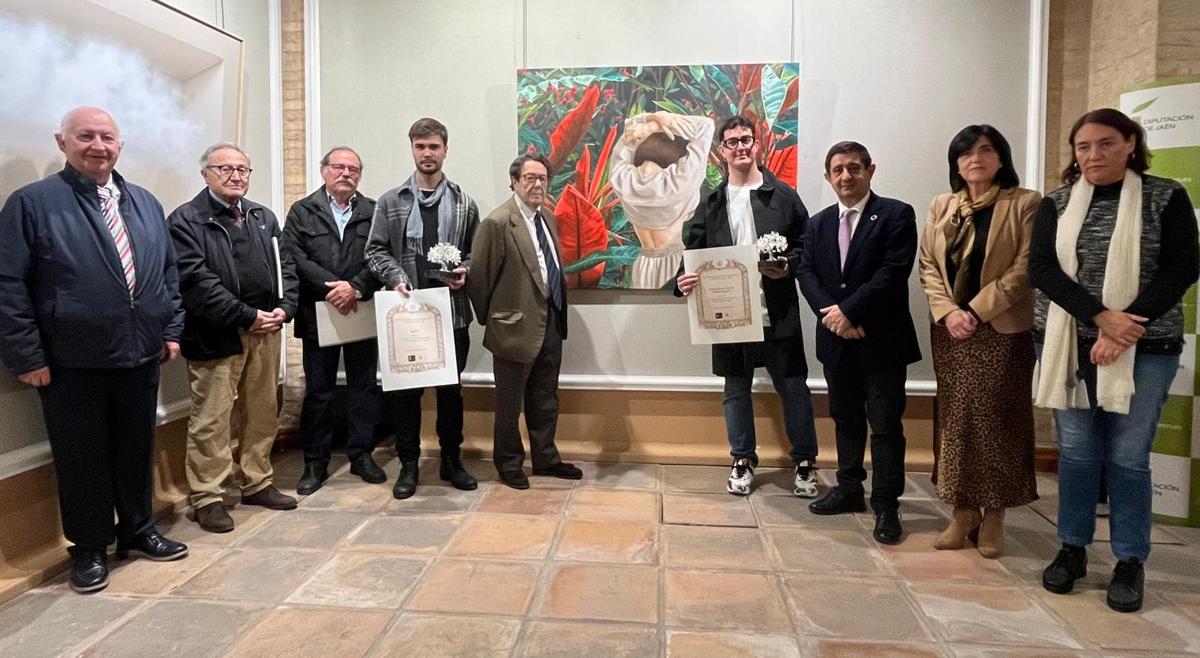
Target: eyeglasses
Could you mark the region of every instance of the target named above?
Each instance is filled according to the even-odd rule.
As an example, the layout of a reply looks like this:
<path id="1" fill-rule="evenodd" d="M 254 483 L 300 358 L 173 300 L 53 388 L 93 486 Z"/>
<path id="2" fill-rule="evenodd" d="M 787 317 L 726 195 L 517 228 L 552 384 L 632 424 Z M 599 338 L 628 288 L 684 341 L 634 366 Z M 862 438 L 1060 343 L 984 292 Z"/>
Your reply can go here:
<path id="1" fill-rule="evenodd" d="M 730 138 L 726 139 L 721 142 L 722 146 L 728 149 L 734 149 L 740 146 L 743 147 L 749 147 L 756 141 L 753 135 L 745 135 L 739 138 Z"/>
<path id="2" fill-rule="evenodd" d="M 340 173 L 347 173 L 351 175 L 359 175 L 362 171 L 361 167 L 337 163 L 326 165 L 334 171 Z"/>
<path id="3" fill-rule="evenodd" d="M 244 178 L 250 176 L 253 170 L 251 168 L 243 166 L 221 165 L 209 165 L 204 168 L 216 171 L 222 176 L 229 179 L 235 172 Z"/>
<path id="4" fill-rule="evenodd" d="M 527 184 L 541 183 L 545 183 L 548 181 L 548 177 L 544 175 L 529 174 L 525 174 L 521 176 L 521 181 Z"/>

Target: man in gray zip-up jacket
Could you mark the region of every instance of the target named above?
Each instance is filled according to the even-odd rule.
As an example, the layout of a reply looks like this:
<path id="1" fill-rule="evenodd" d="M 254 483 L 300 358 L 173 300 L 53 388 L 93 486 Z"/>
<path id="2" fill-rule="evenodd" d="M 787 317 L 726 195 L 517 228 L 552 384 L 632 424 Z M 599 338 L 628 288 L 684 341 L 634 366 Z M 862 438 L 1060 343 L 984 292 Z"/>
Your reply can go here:
<path id="1" fill-rule="evenodd" d="M 188 426 L 187 474 L 196 521 L 209 532 L 229 532 L 234 522 L 223 507 L 224 482 L 233 472 L 232 444 L 240 445 L 241 503 L 277 509 L 294 509 L 297 501 L 274 488 L 270 454 L 278 428 L 276 395 L 282 325 L 294 316 L 297 304 L 297 279 L 288 253 L 279 249 L 280 228 L 272 211 L 245 198 L 251 171 L 249 157 L 233 143 L 219 143 L 207 148 L 201 158 L 201 174 L 207 187 L 192 200 L 174 211 L 168 219 L 178 256 L 180 289 L 186 313 L 182 349 L 188 364 L 192 403 Z M 235 439 L 232 417 L 241 418 Z"/>

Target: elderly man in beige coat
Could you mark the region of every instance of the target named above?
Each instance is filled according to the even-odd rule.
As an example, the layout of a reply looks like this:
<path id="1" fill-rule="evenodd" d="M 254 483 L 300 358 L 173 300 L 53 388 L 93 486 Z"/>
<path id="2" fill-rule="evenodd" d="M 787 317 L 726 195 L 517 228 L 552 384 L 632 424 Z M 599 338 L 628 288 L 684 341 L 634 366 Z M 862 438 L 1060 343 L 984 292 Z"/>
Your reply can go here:
<path id="1" fill-rule="evenodd" d="M 478 321 L 486 327 L 484 345 L 493 355 L 496 402 L 493 457 L 500 479 L 511 488 L 528 489 L 529 483 L 523 469 L 524 453 L 518 422 L 524 409 L 534 474 L 580 480 L 582 471 L 562 461 L 554 441 L 558 414 L 558 384 L 563 342 L 567 335 L 565 279 L 562 272 L 556 225 L 550 210 L 542 206 L 549 183 L 550 167 L 544 155 L 524 155 L 518 157 L 509 167 L 510 185 L 515 194 L 480 223 L 473 241 L 468 291 Z"/>

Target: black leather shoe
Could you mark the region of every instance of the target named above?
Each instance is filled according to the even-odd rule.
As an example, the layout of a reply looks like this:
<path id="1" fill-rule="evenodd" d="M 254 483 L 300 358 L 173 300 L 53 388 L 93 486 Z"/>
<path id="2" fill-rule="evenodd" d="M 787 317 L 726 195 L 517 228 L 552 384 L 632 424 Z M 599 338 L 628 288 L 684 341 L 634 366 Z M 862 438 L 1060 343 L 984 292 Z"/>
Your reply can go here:
<path id="1" fill-rule="evenodd" d="M 902 531 L 900 515 L 897 510 L 885 510 L 876 512 L 874 529 L 872 534 L 874 539 L 881 544 L 893 545 L 899 543 L 902 535 Z"/>
<path id="2" fill-rule="evenodd" d="M 534 468 L 532 471 L 534 475 L 555 477 L 564 479 L 581 480 L 583 474 L 581 470 L 570 463 L 561 462 L 552 466 L 541 468 Z"/>
<path id="3" fill-rule="evenodd" d="M 439 476 L 441 480 L 450 482 L 453 487 L 462 490 L 475 490 L 477 487 L 477 480 L 463 467 L 460 456 L 443 456 L 440 463 Z"/>
<path id="4" fill-rule="evenodd" d="M 832 515 L 848 513 L 863 512 L 867 509 L 862 492 L 851 493 L 841 487 L 834 487 L 822 498 L 810 504 L 809 508 L 812 513 L 820 515 Z"/>
<path id="5" fill-rule="evenodd" d="M 71 588 L 75 591 L 81 593 L 95 592 L 103 589 L 109 584 L 109 573 L 107 565 L 106 547 L 94 547 L 72 546 L 68 550 L 72 557 L 72 567 L 69 582 Z"/>
<path id="6" fill-rule="evenodd" d="M 382 483 L 386 481 L 386 473 L 374 461 L 370 453 L 365 452 L 354 456 L 351 460 L 350 473 L 360 476 L 363 481 L 374 484 Z"/>
<path id="7" fill-rule="evenodd" d="M 520 490 L 525 490 L 530 488 L 529 480 L 522 470 L 511 473 L 499 472 L 499 479 L 506 485 L 512 488 Z"/>
<path id="8" fill-rule="evenodd" d="M 125 559 L 132 552 L 154 561 L 170 561 L 185 558 L 188 553 L 188 548 L 185 544 L 165 538 L 156 530 L 152 529 L 144 533 L 125 541 L 119 540 L 117 544 L 116 556 L 120 559 Z"/>
<path id="9" fill-rule="evenodd" d="M 405 499 L 411 497 L 415 493 L 419 476 L 418 465 L 417 461 L 401 462 L 401 469 L 396 482 L 393 488 L 393 495 L 395 499 Z"/>
<path id="10" fill-rule="evenodd" d="M 328 478 L 326 462 L 306 462 L 302 476 L 296 486 L 296 492 L 300 495 L 309 495 L 320 489 Z"/>
<path id="11" fill-rule="evenodd" d="M 297 507 L 298 501 L 294 498 L 281 493 L 277 488 L 272 485 L 268 485 L 267 487 L 249 496 L 243 495 L 241 499 L 243 505 L 253 505 L 260 506 L 275 510 L 291 510 Z"/>
<path id="12" fill-rule="evenodd" d="M 1085 548 L 1064 544 L 1053 561 L 1043 572 L 1042 579 L 1043 587 L 1048 591 L 1059 594 L 1066 594 L 1072 592 L 1075 581 L 1086 576 L 1087 572 L 1087 556 Z"/>
<path id="13" fill-rule="evenodd" d="M 219 502 L 201 507 L 195 511 L 195 519 L 202 529 L 209 532 L 216 533 L 225 533 L 234 530 L 234 522 L 232 518 L 225 509 L 223 504 Z"/>
<path id="14" fill-rule="evenodd" d="M 1144 565 L 1135 558 L 1118 561 L 1107 589 L 1106 603 L 1109 607 L 1115 611 L 1128 613 L 1140 610 L 1143 603 L 1144 589 Z"/>

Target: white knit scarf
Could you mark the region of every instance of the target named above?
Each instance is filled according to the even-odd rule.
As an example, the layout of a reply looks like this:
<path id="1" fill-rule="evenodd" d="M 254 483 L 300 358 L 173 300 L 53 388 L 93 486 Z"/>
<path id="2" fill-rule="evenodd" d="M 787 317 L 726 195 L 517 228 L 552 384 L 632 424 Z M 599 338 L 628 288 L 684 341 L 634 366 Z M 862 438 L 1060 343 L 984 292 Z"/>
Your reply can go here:
<path id="1" fill-rule="evenodd" d="M 1139 285 L 1142 218 L 1142 179 L 1137 173 L 1127 169 L 1120 195 L 1116 221 L 1109 244 L 1101 301 L 1106 309 L 1123 310 L 1137 297 Z M 1086 387 L 1078 377 L 1078 349 L 1076 320 L 1057 304 L 1051 303 L 1048 310 L 1035 405 L 1056 409 L 1081 409 L 1090 407 Z M 1076 243 L 1093 196 L 1094 186 L 1081 177 L 1072 188 L 1067 206 L 1058 221 L 1055 246 L 1059 265 L 1068 278 L 1076 279 L 1078 268 Z M 1134 345 L 1112 364 L 1097 367 L 1097 406 L 1113 413 L 1127 414 L 1134 389 L 1133 375 L 1136 349 Z"/>

